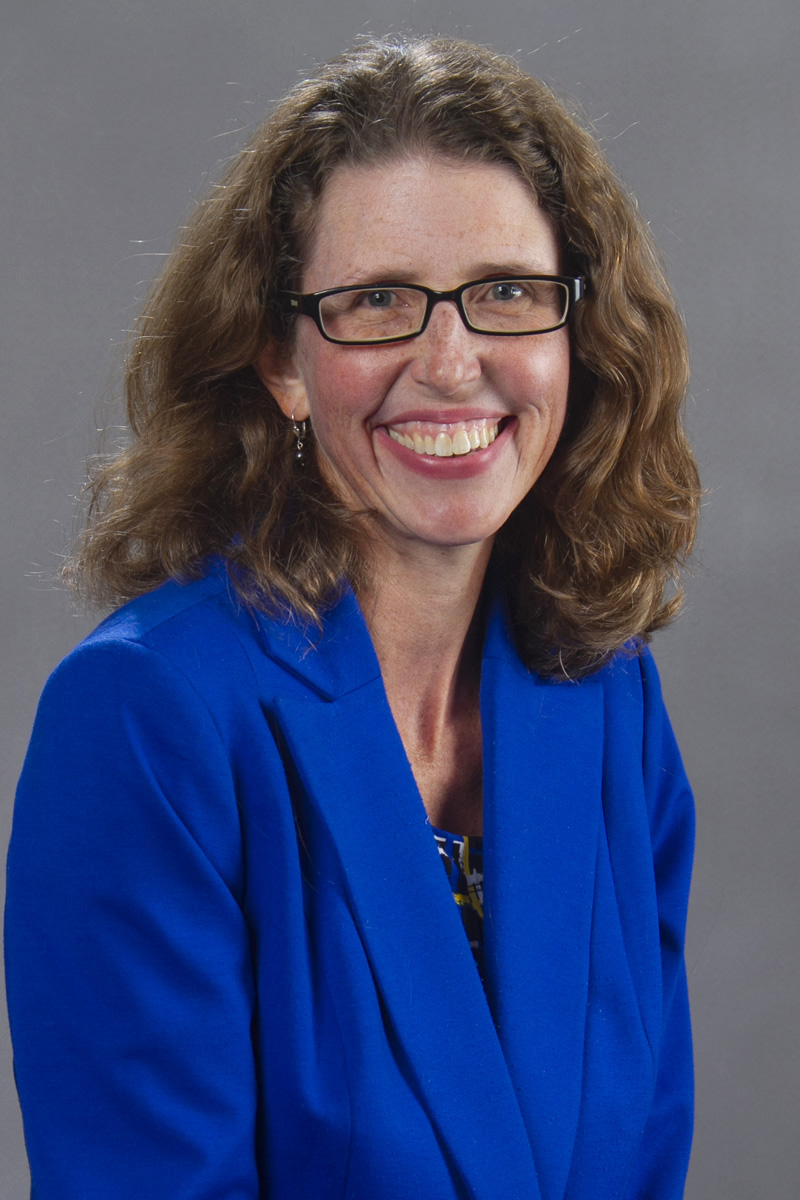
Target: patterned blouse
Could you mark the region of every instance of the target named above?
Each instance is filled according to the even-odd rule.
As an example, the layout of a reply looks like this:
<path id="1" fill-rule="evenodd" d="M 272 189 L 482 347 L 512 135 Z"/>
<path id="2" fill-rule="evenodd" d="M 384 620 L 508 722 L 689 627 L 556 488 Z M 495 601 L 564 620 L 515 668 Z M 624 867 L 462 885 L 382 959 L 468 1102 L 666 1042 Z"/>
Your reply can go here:
<path id="1" fill-rule="evenodd" d="M 478 836 L 456 835 L 434 827 L 433 831 L 440 855 L 447 873 L 455 901 L 459 908 L 465 930 L 482 982 L 484 978 L 483 880 L 483 838 Z"/>

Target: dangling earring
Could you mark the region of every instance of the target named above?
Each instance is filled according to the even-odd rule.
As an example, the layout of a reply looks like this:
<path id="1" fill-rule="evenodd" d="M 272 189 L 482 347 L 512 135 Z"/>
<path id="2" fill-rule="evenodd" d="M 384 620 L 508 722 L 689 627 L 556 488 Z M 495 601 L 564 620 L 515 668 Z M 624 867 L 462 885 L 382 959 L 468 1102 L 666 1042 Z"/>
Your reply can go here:
<path id="1" fill-rule="evenodd" d="M 295 448 L 293 454 L 294 461 L 299 467 L 304 467 L 306 463 L 307 448 L 306 441 L 308 430 L 308 423 L 306 419 L 298 422 L 292 413 L 291 419 L 292 421 L 292 428 L 295 439 Z"/>

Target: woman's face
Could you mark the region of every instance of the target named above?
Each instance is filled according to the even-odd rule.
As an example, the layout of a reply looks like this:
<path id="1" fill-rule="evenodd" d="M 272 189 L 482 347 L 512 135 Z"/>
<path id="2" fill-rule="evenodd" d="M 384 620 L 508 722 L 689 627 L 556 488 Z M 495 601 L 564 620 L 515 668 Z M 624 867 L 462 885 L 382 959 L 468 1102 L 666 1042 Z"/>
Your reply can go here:
<path id="1" fill-rule="evenodd" d="M 537 480 L 555 447 L 565 418 L 569 371 L 568 330 L 521 337 L 488 336 L 467 331 L 453 302 L 438 302 L 423 333 L 406 342 L 367 346 L 338 345 L 324 340 L 310 318 L 299 316 L 292 356 L 279 360 L 267 350 L 256 367 L 286 416 L 310 420 L 321 471 L 338 496 L 354 510 L 374 512 L 375 534 L 397 544 L 466 545 L 490 540 Z M 340 167 L 324 190 L 302 287 L 307 292 L 348 285 L 421 284 L 443 291 L 489 275 L 559 273 L 559 251 L 553 224 L 512 169 L 498 164 L 457 163 L 442 157 L 412 157 L 366 168 Z M 472 443 L 496 427 L 498 435 L 489 446 L 443 458 L 407 447 L 398 437 L 424 440 L 441 429 L 452 439 L 462 429 Z"/>

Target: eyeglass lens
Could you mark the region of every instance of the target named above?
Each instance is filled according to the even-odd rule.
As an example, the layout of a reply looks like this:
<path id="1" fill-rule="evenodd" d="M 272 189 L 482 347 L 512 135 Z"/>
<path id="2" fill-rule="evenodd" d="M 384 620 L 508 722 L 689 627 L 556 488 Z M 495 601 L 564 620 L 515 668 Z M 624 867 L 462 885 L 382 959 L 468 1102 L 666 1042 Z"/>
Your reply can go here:
<path id="1" fill-rule="evenodd" d="M 490 333 L 523 333 L 544 332 L 564 324 L 569 304 L 569 290 L 565 284 L 549 280 L 509 280 L 475 283 L 463 292 L 463 306 L 470 324 L 477 330 Z M 427 303 L 427 294 L 412 287 L 352 288 L 321 298 L 320 317 L 326 334 L 339 340 L 352 341 L 382 340 L 407 336 L 419 331 L 423 326 Z"/>

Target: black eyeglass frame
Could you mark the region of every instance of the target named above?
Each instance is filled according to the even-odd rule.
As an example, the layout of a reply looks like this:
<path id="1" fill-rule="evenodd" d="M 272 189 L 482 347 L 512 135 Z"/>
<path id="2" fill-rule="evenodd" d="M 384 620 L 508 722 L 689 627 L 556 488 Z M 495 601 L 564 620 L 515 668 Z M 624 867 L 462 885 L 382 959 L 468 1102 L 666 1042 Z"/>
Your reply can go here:
<path id="1" fill-rule="evenodd" d="M 453 301 L 466 328 L 472 332 L 487 336 L 504 337 L 534 336 L 558 330 L 566 325 L 575 305 L 584 295 L 584 277 L 541 274 L 521 275 L 503 274 L 470 281 L 448 291 L 439 291 L 424 286 L 405 283 L 387 283 L 343 286 L 310 293 L 280 291 L 276 296 L 284 313 L 307 315 L 313 319 L 322 337 L 333 344 L 362 346 L 386 344 L 409 340 L 423 333 L 429 322 L 434 306 L 441 301 Z M 351 291 L 380 291 L 395 288 L 415 291 L 426 295 L 426 308 L 421 325 L 415 332 L 390 337 L 355 340 L 337 338 L 325 331 L 320 312 L 320 304 L 326 297 Z M 541 330 L 517 330 L 495 331 L 477 328 L 469 321 L 463 302 L 463 293 L 478 284 L 517 282 L 553 282 L 566 286 L 568 299 L 564 316 L 560 322 Z"/>

